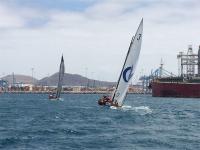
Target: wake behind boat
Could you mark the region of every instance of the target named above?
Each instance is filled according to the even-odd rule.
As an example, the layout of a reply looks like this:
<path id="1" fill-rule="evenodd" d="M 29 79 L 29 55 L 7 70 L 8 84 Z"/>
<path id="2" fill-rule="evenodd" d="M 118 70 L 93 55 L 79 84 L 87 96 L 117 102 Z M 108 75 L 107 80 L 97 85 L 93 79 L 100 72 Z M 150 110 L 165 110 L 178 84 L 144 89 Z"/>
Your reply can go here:
<path id="1" fill-rule="evenodd" d="M 56 93 L 51 92 L 49 95 L 49 99 L 52 100 L 59 100 L 60 99 L 60 95 L 62 90 L 63 80 L 65 70 L 64 59 L 62 55 L 61 60 L 59 71 L 59 76 L 57 88 Z"/>
<path id="2" fill-rule="evenodd" d="M 111 97 L 109 96 L 104 96 L 100 99 L 98 100 L 98 104 L 101 105 L 113 106 L 117 107 L 121 107 L 123 104 L 125 99 L 129 84 L 130 84 L 131 80 L 136 68 L 140 52 L 143 33 L 143 19 L 142 19 L 138 28 L 135 35 L 132 39 L 128 50 L 124 64 L 121 72 L 117 83 L 116 88 L 113 93 Z"/>

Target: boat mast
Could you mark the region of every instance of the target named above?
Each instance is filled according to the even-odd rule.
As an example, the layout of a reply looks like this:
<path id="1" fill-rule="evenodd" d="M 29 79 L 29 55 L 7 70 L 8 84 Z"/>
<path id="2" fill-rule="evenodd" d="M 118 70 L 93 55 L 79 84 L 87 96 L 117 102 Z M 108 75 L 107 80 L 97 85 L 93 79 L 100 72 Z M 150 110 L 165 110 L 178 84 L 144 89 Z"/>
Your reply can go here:
<path id="1" fill-rule="evenodd" d="M 116 91 L 118 88 L 121 77 L 126 63 L 128 56 L 130 52 L 130 49 L 132 45 L 133 41 L 135 37 L 133 36 L 130 44 L 129 49 L 126 56 L 122 69 L 119 77 L 118 80 L 116 88 L 112 98 L 112 100 L 113 102 L 116 94 Z"/>

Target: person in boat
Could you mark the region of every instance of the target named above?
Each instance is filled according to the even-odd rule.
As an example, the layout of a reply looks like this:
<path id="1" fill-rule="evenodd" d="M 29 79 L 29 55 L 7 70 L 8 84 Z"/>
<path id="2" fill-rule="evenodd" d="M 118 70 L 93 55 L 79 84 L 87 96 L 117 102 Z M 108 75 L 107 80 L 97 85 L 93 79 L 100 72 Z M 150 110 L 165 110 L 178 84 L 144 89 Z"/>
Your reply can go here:
<path id="1" fill-rule="evenodd" d="M 98 104 L 101 105 L 110 106 L 114 106 L 118 107 L 118 104 L 113 102 L 111 97 L 109 96 L 105 96 L 105 95 L 100 99 L 98 100 Z"/>
<path id="2" fill-rule="evenodd" d="M 56 99 L 57 98 L 55 93 L 51 92 L 50 91 L 49 98 L 50 99 Z"/>

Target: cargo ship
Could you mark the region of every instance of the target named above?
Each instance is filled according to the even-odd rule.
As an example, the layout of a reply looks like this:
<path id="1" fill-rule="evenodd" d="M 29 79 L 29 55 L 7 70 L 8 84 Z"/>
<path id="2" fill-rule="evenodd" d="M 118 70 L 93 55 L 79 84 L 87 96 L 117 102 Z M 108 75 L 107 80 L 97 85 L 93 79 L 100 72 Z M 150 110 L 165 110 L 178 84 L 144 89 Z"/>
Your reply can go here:
<path id="1" fill-rule="evenodd" d="M 152 96 L 155 97 L 174 97 L 193 98 L 200 98 L 200 45 L 199 47 L 198 54 L 194 54 L 192 48 L 192 46 L 189 46 L 187 54 L 182 53 L 181 51 L 177 56 L 179 64 L 179 75 L 177 76 L 172 75 L 170 76 L 164 77 L 162 73 L 163 73 L 163 64 L 161 64 L 160 71 L 160 75 L 152 79 L 150 86 L 152 90 Z"/>

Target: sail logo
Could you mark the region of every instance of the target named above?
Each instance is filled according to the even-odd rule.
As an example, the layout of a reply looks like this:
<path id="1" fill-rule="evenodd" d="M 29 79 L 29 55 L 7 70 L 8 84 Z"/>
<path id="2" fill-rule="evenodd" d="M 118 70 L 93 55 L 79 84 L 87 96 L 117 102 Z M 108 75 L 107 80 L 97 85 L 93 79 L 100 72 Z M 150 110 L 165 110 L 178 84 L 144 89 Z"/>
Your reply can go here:
<path id="1" fill-rule="evenodd" d="M 133 68 L 133 66 L 129 66 L 131 67 L 127 67 L 123 72 L 123 78 L 125 82 L 128 82 L 131 78 L 133 76 L 132 72 Z"/>
<path id="2" fill-rule="evenodd" d="M 141 38 L 142 34 L 139 34 L 137 40 L 139 41 Z"/>

